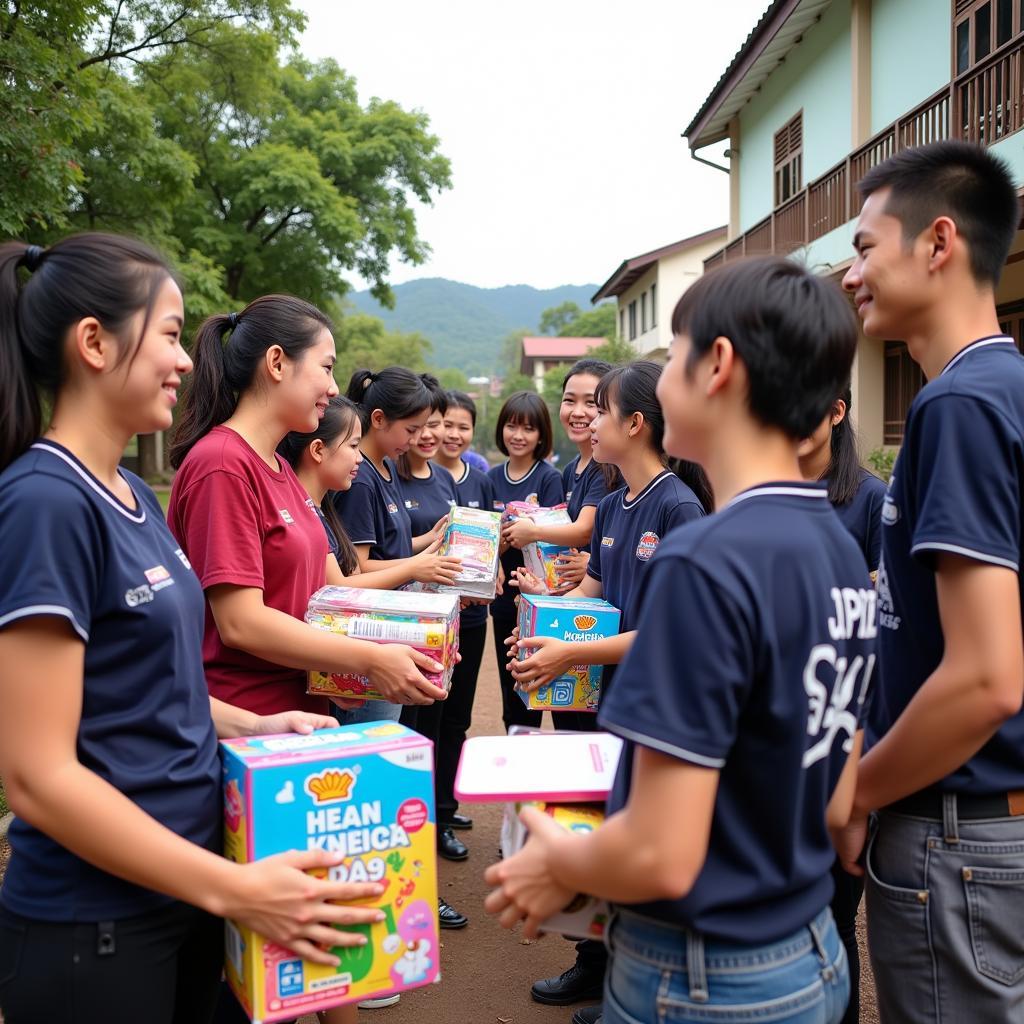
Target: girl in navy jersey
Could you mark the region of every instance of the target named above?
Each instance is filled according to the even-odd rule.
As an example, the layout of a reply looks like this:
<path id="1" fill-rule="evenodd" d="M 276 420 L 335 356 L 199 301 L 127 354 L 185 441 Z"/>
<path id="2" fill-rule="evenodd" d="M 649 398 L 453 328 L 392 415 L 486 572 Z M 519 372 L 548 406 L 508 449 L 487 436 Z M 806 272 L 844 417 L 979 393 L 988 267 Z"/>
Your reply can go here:
<path id="1" fill-rule="evenodd" d="M 341 863 L 342 856 L 308 851 L 236 866 L 219 855 L 222 825 L 217 737 L 311 730 L 331 720 L 295 711 L 263 717 L 211 698 L 203 675 L 203 593 L 150 488 L 117 464 L 132 435 L 170 428 L 178 387 L 193 365 L 180 343 L 184 314 L 181 291 L 166 263 L 145 244 L 111 235 L 82 234 L 43 249 L 18 243 L 0 245 L 0 535 L 0 770 L 15 819 L 10 829 L 11 858 L 0 892 L 0 1013 L 9 1024 L 80 1020 L 127 1024 L 140 1018 L 160 1024 L 202 1024 L 210 1020 L 222 972 L 224 914 L 320 963 L 338 963 L 324 948 L 358 941 L 325 925 L 369 921 L 382 915 L 333 903 L 374 894 L 379 886 L 317 882 L 304 871 Z M 42 399 L 52 412 L 43 433 Z"/>
<path id="2" fill-rule="evenodd" d="M 278 452 L 293 468 L 324 528 L 337 567 L 328 559 L 327 581 L 373 589 L 393 589 L 416 579 L 416 562 L 422 565 L 421 575 L 430 572 L 436 544 L 409 560 L 408 564 L 361 572 L 356 552 L 330 498 L 330 494 L 347 490 L 351 487 L 363 458 L 359 448 L 362 433 L 360 409 L 343 396 L 338 395 L 331 398 L 317 429 L 310 432 L 291 432 L 278 447 Z"/>
<path id="3" fill-rule="evenodd" d="M 438 821 L 453 829 L 472 828 L 472 820 L 458 812 L 458 803 L 454 795 L 454 779 L 461 751 L 470 727 L 479 671 L 486 641 L 487 619 L 487 602 L 472 602 L 461 609 L 459 650 L 462 660 L 454 670 L 452 686 L 443 711 L 438 748 L 438 774 L 437 809 Z M 476 422 L 476 405 L 465 392 L 454 390 L 447 393 L 447 407 L 443 414 L 439 447 L 433 464 L 452 475 L 455 485 L 459 506 L 491 510 L 494 502 L 493 486 L 487 475 L 463 460 L 472 443 Z"/>
<path id="4" fill-rule="evenodd" d="M 801 442 L 798 451 L 801 474 L 805 480 L 827 482 L 830 502 L 848 531 L 858 543 L 872 578 L 876 576 L 881 552 L 881 510 L 885 495 L 884 483 L 860 465 L 856 434 L 850 419 L 852 392 L 848 383 L 813 434 Z M 860 958 L 856 932 L 857 913 L 864 889 L 864 880 L 845 871 L 837 859 L 832 868 L 835 891 L 831 906 L 838 930 L 846 951 L 850 969 L 851 996 L 842 1024 L 855 1024 L 859 1019 Z"/>
<path id="5" fill-rule="evenodd" d="M 802 441 L 798 450 L 803 479 L 827 482 L 830 501 L 842 521 L 859 545 L 872 576 L 877 572 L 881 555 L 881 512 L 886 490 L 885 484 L 860 464 L 856 434 L 850 419 L 852 400 L 851 386 L 847 384 L 822 422 L 810 437 Z"/>
<path id="6" fill-rule="evenodd" d="M 486 902 L 507 927 L 525 917 L 527 935 L 578 891 L 605 897 L 614 905 L 606 936 L 611 954 L 602 1007 L 605 1024 L 658 1020 L 735 1022 L 762 1019 L 798 1024 L 838 1024 L 849 996 L 846 957 L 827 906 L 832 895 L 830 827 L 842 828 L 851 810 L 861 736 L 858 720 L 874 665 L 875 594 L 854 542 L 831 511 L 825 487 L 801 481 L 796 446 L 824 417 L 849 373 L 858 338 L 851 310 L 834 284 L 783 258 L 728 263 L 696 281 L 673 312 L 673 348 L 657 389 L 666 417 L 665 450 L 705 465 L 719 505 L 715 515 L 681 526 L 661 543 L 638 591 L 637 636 L 599 713 L 600 724 L 625 740 L 603 826 L 588 835 L 571 835 L 542 813 L 527 808 L 521 816 L 531 835 L 522 852 L 488 870 L 488 880 L 499 887 Z"/>
<path id="7" fill-rule="evenodd" d="M 626 484 L 602 499 L 596 514 L 591 559 L 584 579 L 568 596 L 603 597 L 623 612 L 620 634 L 599 641 L 568 643 L 550 638 L 524 638 L 512 646 L 509 668 L 522 691 L 533 691 L 578 664 L 605 665 L 601 702 L 611 683 L 613 669 L 623 658 L 637 633 L 632 612 L 636 590 L 661 539 L 675 527 L 700 517 L 712 508 L 711 494 L 704 473 L 690 463 L 680 469 L 691 483 L 687 484 L 668 467 L 663 445 L 664 418 L 654 392 L 662 367 L 648 360 L 609 370 L 596 385 L 596 415 L 590 423 L 597 464 L 617 469 Z M 607 959 L 605 944 L 587 939 L 577 944 L 577 961 L 561 975 L 536 982 L 530 992 L 536 1001 L 562 1005 L 600 996 Z M 561 725 L 566 713 L 553 715 L 557 727 L 596 729 L 597 715 L 580 711 L 568 725 Z M 538 582 L 521 569 L 519 576 L 523 591 L 540 592 Z M 516 661 L 519 646 L 535 652 L 522 662 Z"/>
<path id="8" fill-rule="evenodd" d="M 490 470 L 488 475 L 494 491 L 493 508 L 502 513 L 507 503 L 521 500 L 544 508 L 563 503 L 564 495 L 560 474 L 545 460 L 552 448 L 552 426 L 547 406 L 535 392 L 519 391 L 510 396 L 500 410 L 496 428 L 496 446 L 507 458 L 506 462 Z M 507 730 L 512 724 L 539 726 L 542 712 L 528 710 L 515 691 L 515 681 L 506 667 L 507 655 L 505 639 L 514 629 L 516 617 L 514 592 L 507 589 L 491 603 L 492 626 L 502 694 L 503 721 Z M 524 565 L 521 552 L 503 542 L 502 567 L 507 580 Z"/>

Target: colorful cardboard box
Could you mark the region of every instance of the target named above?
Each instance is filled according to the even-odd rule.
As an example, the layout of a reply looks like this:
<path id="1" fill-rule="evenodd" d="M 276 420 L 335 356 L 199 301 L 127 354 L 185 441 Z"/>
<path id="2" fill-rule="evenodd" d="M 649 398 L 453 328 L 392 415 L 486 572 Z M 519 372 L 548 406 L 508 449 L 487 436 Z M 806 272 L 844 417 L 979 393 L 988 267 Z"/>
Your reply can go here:
<path id="1" fill-rule="evenodd" d="M 388 591 L 336 586 L 327 586 L 312 594 L 304 620 L 317 628 L 342 635 L 382 643 L 402 643 L 425 653 L 443 665 L 443 672 L 426 675 L 433 684 L 447 691 L 450 687 L 458 650 L 459 634 L 459 598 L 452 594 L 435 594 L 405 591 Z M 373 688 L 366 677 L 353 674 L 311 671 L 308 678 L 307 692 L 324 696 L 374 700 L 386 699 Z"/>
<path id="2" fill-rule="evenodd" d="M 520 637 L 543 636 L 573 642 L 603 639 L 619 633 L 620 612 L 606 601 L 594 598 L 570 598 L 522 594 L 519 599 L 518 624 Z M 597 712 L 603 665 L 575 665 L 566 673 L 530 694 L 517 690 L 524 703 L 531 709 L 590 711 Z M 520 648 L 518 660 L 524 660 L 532 652 Z"/>
<path id="3" fill-rule="evenodd" d="M 313 964 L 233 922 L 226 922 L 226 976 L 234 992 L 255 1024 L 289 1020 L 337 1005 L 410 989 L 440 980 L 432 743 L 396 722 L 376 722 L 318 731 L 304 737 L 295 734 L 222 740 L 225 805 L 225 856 L 240 864 L 294 849 L 325 849 L 344 852 L 347 858 L 329 874 L 337 880 L 382 882 L 386 892 L 365 904 L 381 907 L 387 918 L 383 923 L 345 928 L 365 934 L 369 943 L 359 948 L 334 947 L 342 962 L 337 968 Z"/>
<path id="4" fill-rule="evenodd" d="M 501 514 L 493 511 L 458 506 L 451 510 L 439 554 L 462 559 L 462 567 L 454 585 L 428 585 L 427 590 L 489 600 L 495 598 L 499 563 Z"/>
<path id="5" fill-rule="evenodd" d="M 530 806 L 545 812 L 557 823 L 568 831 L 580 834 L 592 832 L 602 824 L 605 817 L 603 804 L 550 803 L 542 801 L 519 801 L 506 804 L 501 833 L 501 847 L 504 858 L 511 857 L 524 846 L 528 834 L 518 815 L 523 807 Z M 578 894 L 562 911 L 547 919 L 540 927 L 541 931 L 561 934 L 572 938 L 602 940 L 610 909 L 607 902 L 586 894 Z"/>
<path id="6" fill-rule="evenodd" d="M 524 565 L 545 587 L 548 593 L 556 591 L 560 586 L 557 570 L 557 560 L 559 556 L 569 554 L 572 550 L 567 546 L 540 541 L 524 545 L 523 552 Z M 506 506 L 504 517 L 506 521 L 514 521 L 518 518 L 527 517 L 539 525 L 566 525 L 572 522 L 564 504 L 550 508 L 530 505 L 524 502 L 511 502 Z"/>

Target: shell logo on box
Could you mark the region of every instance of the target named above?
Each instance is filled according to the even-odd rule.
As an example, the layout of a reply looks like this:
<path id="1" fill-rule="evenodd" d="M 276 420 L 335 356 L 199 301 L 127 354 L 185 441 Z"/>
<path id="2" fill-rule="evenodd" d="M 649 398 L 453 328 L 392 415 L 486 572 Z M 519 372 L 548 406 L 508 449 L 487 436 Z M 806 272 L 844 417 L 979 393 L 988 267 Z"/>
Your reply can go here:
<path id="1" fill-rule="evenodd" d="M 379 906 L 385 915 L 383 923 L 349 927 L 367 936 L 366 946 L 333 948 L 341 963 L 337 968 L 313 964 L 229 920 L 226 929 L 226 975 L 234 992 L 255 1024 L 287 1020 L 345 1003 L 398 992 L 439 980 L 435 824 L 433 808 L 432 743 L 396 722 L 378 722 L 318 731 L 312 734 L 245 738 L 222 741 L 225 802 L 225 856 L 239 864 L 293 849 L 328 849 L 346 857 L 328 876 L 339 881 L 383 883 L 386 891 L 367 905 Z"/>

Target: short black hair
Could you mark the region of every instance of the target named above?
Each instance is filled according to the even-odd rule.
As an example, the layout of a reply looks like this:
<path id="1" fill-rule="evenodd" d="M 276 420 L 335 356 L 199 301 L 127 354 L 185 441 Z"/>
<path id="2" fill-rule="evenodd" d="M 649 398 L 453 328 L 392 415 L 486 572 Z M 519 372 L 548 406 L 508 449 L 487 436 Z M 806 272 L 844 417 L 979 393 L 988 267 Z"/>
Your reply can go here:
<path id="1" fill-rule="evenodd" d="M 447 392 L 447 401 L 448 409 L 457 408 L 462 409 L 470 414 L 472 424 L 475 428 L 477 417 L 477 411 L 475 403 L 471 397 L 466 393 L 460 390 L 452 389 Z"/>
<path id="2" fill-rule="evenodd" d="M 977 283 L 997 285 L 1021 218 L 1020 206 L 1011 174 L 1006 163 L 980 145 L 959 141 L 942 141 L 900 151 L 870 170 L 857 186 L 863 199 L 883 189 L 892 189 L 884 211 L 901 221 L 905 240 L 910 243 L 938 217 L 950 216 L 967 245 L 972 273 Z"/>
<path id="3" fill-rule="evenodd" d="M 760 257 L 728 262 L 697 279 L 676 304 L 671 323 L 673 334 L 689 336 L 691 348 L 685 372 L 690 373 L 694 364 L 709 350 L 717 337 L 728 337 L 738 358 L 744 363 L 749 380 L 748 404 L 755 419 L 797 440 L 807 437 L 821 422 L 849 378 L 858 336 L 854 313 L 838 285 L 783 257 Z"/>
<path id="4" fill-rule="evenodd" d="M 550 415 L 546 405 L 542 398 L 535 392 L 523 390 L 514 393 L 505 401 L 499 413 L 495 435 L 497 448 L 505 455 L 509 454 L 504 442 L 503 435 L 504 427 L 510 423 L 522 422 L 539 430 L 539 439 L 533 455 L 538 460 L 548 457 L 553 445 L 553 433 Z"/>

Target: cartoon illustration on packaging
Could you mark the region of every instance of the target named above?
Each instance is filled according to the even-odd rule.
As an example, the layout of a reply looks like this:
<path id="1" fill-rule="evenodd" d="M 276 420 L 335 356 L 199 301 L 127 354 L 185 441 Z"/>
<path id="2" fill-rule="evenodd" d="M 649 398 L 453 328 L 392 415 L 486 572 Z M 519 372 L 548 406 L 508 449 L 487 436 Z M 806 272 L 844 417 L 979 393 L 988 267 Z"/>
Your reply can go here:
<path id="1" fill-rule="evenodd" d="M 223 741 L 225 806 L 225 856 L 242 863 L 292 849 L 325 849 L 341 853 L 345 859 L 336 866 L 313 873 L 336 880 L 382 883 L 384 894 L 369 902 L 385 913 L 381 923 L 346 927 L 367 937 L 365 946 L 332 948 L 340 963 L 335 968 L 312 963 L 230 921 L 227 926 L 226 974 L 231 987 L 254 1023 L 288 1020 L 336 1005 L 392 993 L 439 980 L 436 861 L 431 744 L 419 735 L 392 721 L 321 730 L 312 734 L 246 738 Z"/>
<path id="2" fill-rule="evenodd" d="M 617 634 L 620 626 L 620 612 L 609 603 L 595 598 L 563 598 L 524 595 L 519 598 L 519 632 L 522 637 L 545 636 L 570 642 L 600 639 Z M 597 711 L 603 666 L 575 665 L 562 675 L 531 693 L 518 691 L 525 704 L 533 709 Z M 519 656 L 521 660 L 529 655 L 529 650 L 522 649 Z"/>

